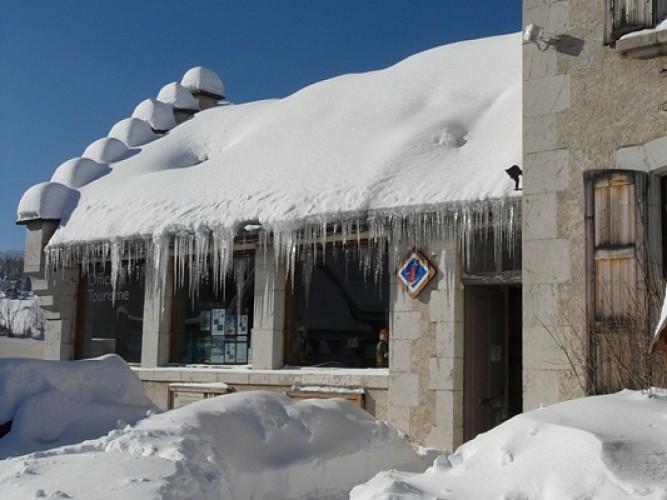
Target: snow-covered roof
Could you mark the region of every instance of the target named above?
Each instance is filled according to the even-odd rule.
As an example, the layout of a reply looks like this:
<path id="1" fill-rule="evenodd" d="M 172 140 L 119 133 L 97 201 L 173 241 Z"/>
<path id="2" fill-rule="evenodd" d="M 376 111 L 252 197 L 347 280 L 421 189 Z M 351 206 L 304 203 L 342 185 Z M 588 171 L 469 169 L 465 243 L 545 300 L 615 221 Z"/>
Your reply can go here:
<path id="1" fill-rule="evenodd" d="M 153 99 L 142 102 L 132 114 L 158 130 L 171 129 L 167 134 L 115 160 L 91 158 L 110 163 L 111 172 L 78 188 L 73 203 L 59 205 L 62 211 L 56 215 L 50 202 L 48 214 L 63 221 L 47 245 L 52 259 L 59 260 L 90 251 L 93 241 L 102 245 L 101 253 L 109 253 L 108 243 L 142 242 L 147 255 L 163 250 L 170 239 L 213 237 L 221 263 L 226 261 L 236 229 L 251 226 L 273 234 L 274 247 L 284 255 L 303 234 L 326 234 L 333 225 L 343 221 L 346 234 L 367 226 L 369 234 L 389 223 L 393 233 L 414 239 L 453 226 L 467 243 L 475 220 L 515 234 L 520 199 L 505 169 L 522 161 L 521 38 L 519 33 L 442 46 L 417 54 L 387 69 L 342 76 L 314 84 L 286 98 L 209 108 L 176 127 L 171 106 Z M 20 201 L 19 221 L 46 216 L 26 201 Z M 435 214 L 429 221 L 439 227 L 427 226 L 422 214 Z M 196 247 L 208 249 L 208 239 Z M 164 115 L 170 123 L 158 123 Z"/>
<path id="2" fill-rule="evenodd" d="M 192 93 L 204 92 L 215 96 L 222 97 L 224 96 L 224 85 L 222 81 L 216 73 L 210 69 L 202 66 L 198 66 L 190 69 L 184 74 L 181 81 L 181 85 Z"/>
<path id="3" fill-rule="evenodd" d="M 174 109 L 181 110 L 199 111 L 200 109 L 199 105 L 194 97 L 187 89 L 176 82 L 172 82 L 164 86 L 158 93 L 157 100 L 171 105 Z"/>
<path id="4" fill-rule="evenodd" d="M 19 202 L 18 211 L 18 222 L 26 222 L 37 219 L 50 220 L 56 220 L 61 219 L 64 213 L 71 211 L 78 197 L 76 190 L 57 182 L 44 182 L 33 186 L 26 191 Z"/>
<path id="5" fill-rule="evenodd" d="M 176 122 L 174 116 L 172 108 L 169 104 L 153 99 L 146 99 L 137 105 L 132 114 L 132 118 L 137 118 L 145 121 L 156 131 L 166 131 L 170 130 L 176 126 Z"/>
<path id="6" fill-rule="evenodd" d="M 147 143 L 157 138 L 159 136 L 154 134 L 149 123 L 139 118 L 126 118 L 116 123 L 109 132 L 108 137 L 117 139 L 123 142 L 129 147 L 136 147 Z"/>
<path id="7" fill-rule="evenodd" d="M 57 168 L 51 179 L 52 181 L 63 184 L 72 188 L 79 188 L 103 176 L 110 172 L 110 167 L 106 164 L 98 162 L 89 158 L 77 157 L 66 161 Z"/>
<path id="8" fill-rule="evenodd" d="M 107 163 L 120 160 L 128 151 L 128 146 L 121 141 L 112 137 L 104 137 L 90 144 L 83 152 L 82 156 L 101 163 Z"/>

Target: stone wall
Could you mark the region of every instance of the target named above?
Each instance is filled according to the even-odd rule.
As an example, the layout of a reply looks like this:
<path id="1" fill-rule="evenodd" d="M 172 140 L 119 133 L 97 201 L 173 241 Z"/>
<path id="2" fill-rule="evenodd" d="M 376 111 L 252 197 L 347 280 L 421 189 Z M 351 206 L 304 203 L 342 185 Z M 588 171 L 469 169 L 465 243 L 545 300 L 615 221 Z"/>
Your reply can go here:
<path id="1" fill-rule="evenodd" d="M 524 0 L 523 5 L 524 26 L 534 22 L 550 33 L 581 44 L 581 53 L 569 53 L 556 41 L 541 51 L 535 44 L 524 44 L 523 164 L 524 174 L 523 207 L 523 274 L 524 410 L 583 394 L 581 377 L 574 376 L 570 366 L 554 339 L 566 339 L 577 356 L 586 356 L 588 346 L 587 329 L 585 206 L 583 172 L 589 169 L 631 168 L 617 161 L 619 149 L 647 143 L 665 134 L 665 113 L 660 111 L 667 97 L 667 80 L 662 76 L 663 62 L 660 57 L 649 60 L 638 60 L 625 57 L 615 48 L 604 45 L 604 3 L 585 0 Z"/>
<path id="2" fill-rule="evenodd" d="M 432 248 L 420 247 L 420 251 L 437 267 L 438 273 L 418 297 L 413 300 L 392 277 L 390 295 L 391 312 L 388 408 L 388 419 L 396 427 L 407 434 L 412 441 L 420 444 L 453 450 L 463 441 L 463 289 L 460 283 L 460 268 L 456 242 L 435 242 Z M 397 254 L 394 261 L 399 261 L 412 249 L 407 243 L 394 250 Z"/>

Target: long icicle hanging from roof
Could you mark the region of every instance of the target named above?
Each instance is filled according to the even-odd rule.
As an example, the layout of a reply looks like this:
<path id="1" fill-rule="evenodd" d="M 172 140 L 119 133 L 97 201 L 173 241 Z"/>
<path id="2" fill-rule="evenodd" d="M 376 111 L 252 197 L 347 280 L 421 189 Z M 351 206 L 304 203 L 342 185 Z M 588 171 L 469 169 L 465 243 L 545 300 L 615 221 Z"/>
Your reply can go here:
<path id="1" fill-rule="evenodd" d="M 382 252 L 389 250 L 395 260 L 401 257 L 398 253 L 399 246 L 405 243 L 433 248 L 437 241 L 456 241 L 469 256 L 474 234 L 479 231 L 503 236 L 493 238 L 496 252 L 503 241 L 512 252 L 520 235 L 521 197 L 452 204 L 428 211 L 415 208 L 370 213 L 365 216 L 340 218 L 336 220 L 324 217 L 278 224 L 259 230 L 253 241 L 256 246 L 265 250 L 273 247 L 274 259 L 286 266 L 287 276 L 293 279 L 296 264 L 309 252 L 314 258 L 328 242 L 335 240 L 356 249 L 366 271 L 370 273 L 383 261 Z M 84 274 L 90 272 L 97 266 L 111 263 L 111 282 L 114 289 L 122 278 L 123 268 L 142 261 L 146 263 L 146 281 L 153 295 L 166 287 L 168 272 L 173 272 L 174 288 L 183 288 L 187 272 L 191 298 L 195 298 L 201 280 L 211 280 L 216 290 L 224 286 L 226 275 L 232 269 L 235 238 L 235 231 L 230 228 L 199 228 L 193 232 L 180 231 L 174 234 L 165 234 L 128 241 L 85 242 L 63 246 L 47 246 L 46 251 L 48 272 L 80 264 Z M 366 245 L 378 251 L 374 254 L 360 251 Z M 394 261 L 389 263 L 392 269 L 398 264 Z"/>

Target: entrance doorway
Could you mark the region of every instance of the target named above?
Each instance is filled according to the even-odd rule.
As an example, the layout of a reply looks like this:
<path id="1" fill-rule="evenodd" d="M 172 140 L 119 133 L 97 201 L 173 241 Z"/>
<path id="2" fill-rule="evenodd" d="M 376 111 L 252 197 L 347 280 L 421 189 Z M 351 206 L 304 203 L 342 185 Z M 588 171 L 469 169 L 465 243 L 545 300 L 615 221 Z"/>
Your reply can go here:
<path id="1" fill-rule="evenodd" d="M 466 285 L 465 296 L 464 387 L 464 440 L 470 440 L 480 433 L 488 430 L 522 411 L 522 362 L 521 287 L 514 285 Z"/>

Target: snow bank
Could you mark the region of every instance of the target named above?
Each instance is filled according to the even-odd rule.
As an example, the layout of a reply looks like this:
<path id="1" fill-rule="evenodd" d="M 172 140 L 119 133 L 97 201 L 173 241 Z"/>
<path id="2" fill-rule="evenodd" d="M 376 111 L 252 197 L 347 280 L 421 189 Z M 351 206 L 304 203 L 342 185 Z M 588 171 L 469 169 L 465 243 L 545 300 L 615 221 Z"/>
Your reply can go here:
<path id="1" fill-rule="evenodd" d="M 439 498 L 456 499 L 489 498 L 553 499 L 576 498 L 625 499 L 630 498 L 661 499 L 667 497 L 667 416 L 667 393 L 656 391 L 653 397 L 637 392 L 627 391 L 613 395 L 587 398 L 562 403 L 520 415 L 463 445 L 452 455 L 438 457 L 430 469 L 418 475 L 386 470 L 366 484 L 355 488 L 349 497 L 354 500 L 374 500 L 396 498 L 426 499 Z"/>
<path id="2" fill-rule="evenodd" d="M 283 395 L 267 392 L 236 393 L 202 401 L 160 414 L 154 414 L 136 424 L 116 428 L 103 437 L 57 448 L 52 441 L 50 449 L 19 456 L 22 448 L 12 436 L 19 431 L 38 433 L 50 440 L 65 427 L 72 443 L 78 432 L 79 442 L 86 438 L 87 419 L 98 418 L 98 410 L 105 402 L 110 409 L 114 401 L 117 419 L 129 403 L 145 402 L 125 373 L 119 358 L 113 356 L 89 361 L 33 364 L 25 361 L 1 365 L 0 407 L 14 408 L 14 425 L 10 434 L 0 440 L 4 454 L 17 456 L 0 462 L 0 487 L 6 500 L 45 496 L 106 499 L 129 498 L 233 498 L 318 499 L 345 498 L 354 485 L 366 481 L 381 470 L 398 467 L 422 472 L 429 464 L 386 422 L 376 420 L 366 412 L 341 399 L 297 401 Z"/>
<path id="3" fill-rule="evenodd" d="M 142 383 L 121 358 L 113 354 L 101 358 L 72 362 L 13 359 L 0 359 L 0 424 L 12 421 L 11 431 L 0 440 L 0 458 L 78 442 L 103 435 L 114 428 L 119 418 L 132 423 L 146 416 L 147 411 L 157 409 L 144 394 Z"/>
<path id="4" fill-rule="evenodd" d="M 341 76 L 308 87 L 284 99 L 213 108 L 200 113 L 146 146 L 136 155 L 113 164 L 111 173 L 81 188 L 81 201 L 50 241 L 50 247 L 88 241 L 124 240 L 222 228 L 233 229 L 247 221 L 258 221 L 266 230 L 277 230 L 287 223 L 309 219 L 334 220 L 380 212 L 420 211 L 423 207 L 457 206 L 464 210 L 476 201 L 512 198 L 514 185 L 504 169 L 521 162 L 521 42 L 520 33 L 442 46 L 416 55 L 385 70 Z M 149 121 L 155 129 L 167 129 L 174 125 L 170 106 L 150 99 L 140 104 L 132 115 Z M 168 107 L 169 125 L 154 124 L 158 104 Z"/>

